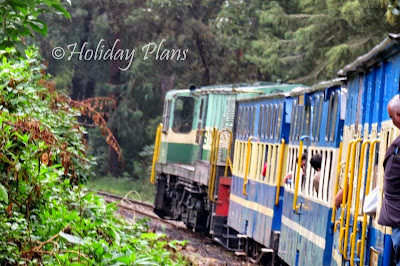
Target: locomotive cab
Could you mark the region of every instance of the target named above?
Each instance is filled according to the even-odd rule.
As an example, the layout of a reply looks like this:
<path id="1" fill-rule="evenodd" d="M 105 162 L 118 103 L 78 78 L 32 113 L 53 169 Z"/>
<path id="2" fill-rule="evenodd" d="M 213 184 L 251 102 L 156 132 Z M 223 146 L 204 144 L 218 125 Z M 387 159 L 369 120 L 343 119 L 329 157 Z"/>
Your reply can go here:
<path id="1" fill-rule="evenodd" d="M 199 110 L 199 97 L 194 95 L 187 90 L 180 91 L 172 91 L 167 93 L 164 106 L 163 123 L 159 162 L 163 164 L 177 163 L 178 164 L 187 164 L 189 165 L 194 163 L 198 150 L 198 146 L 196 143 L 196 133 L 195 124 L 198 119 Z"/>

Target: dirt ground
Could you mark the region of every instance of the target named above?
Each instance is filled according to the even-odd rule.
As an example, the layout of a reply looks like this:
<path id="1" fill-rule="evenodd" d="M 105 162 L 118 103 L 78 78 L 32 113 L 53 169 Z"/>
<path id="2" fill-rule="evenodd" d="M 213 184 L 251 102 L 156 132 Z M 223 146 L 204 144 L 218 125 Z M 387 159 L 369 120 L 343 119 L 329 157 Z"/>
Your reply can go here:
<path id="1" fill-rule="evenodd" d="M 220 266 L 231 265 L 235 266 L 242 265 L 255 265 L 250 263 L 246 257 L 238 257 L 232 252 L 228 251 L 221 246 L 211 240 L 211 239 L 186 229 L 183 223 L 179 222 L 174 222 L 174 225 L 155 219 L 151 219 L 149 223 L 150 229 L 152 231 L 166 234 L 171 240 L 186 240 L 190 241 L 179 251 L 192 265 L 207 266 Z M 131 211 L 120 209 L 119 213 L 129 221 L 133 221 L 144 217 L 136 213 L 132 213 Z"/>

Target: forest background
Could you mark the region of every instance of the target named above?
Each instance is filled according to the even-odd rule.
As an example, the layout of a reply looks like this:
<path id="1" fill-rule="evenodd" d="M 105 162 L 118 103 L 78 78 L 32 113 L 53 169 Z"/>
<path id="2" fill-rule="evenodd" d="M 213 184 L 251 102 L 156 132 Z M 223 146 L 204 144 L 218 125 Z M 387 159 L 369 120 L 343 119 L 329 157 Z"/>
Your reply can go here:
<path id="1" fill-rule="evenodd" d="M 178 1 L 162 0 L 143 1 L 131 0 L 85 0 L 72 2 L 71 6 L 66 7 L 71 16 L 70 20 L 65 17 L 47 14 L 42 18 L 50 25 L 47 38 L 41 38 L 39 43 L 40 51 L 48 65 L 48 72 L 52 75 L 57 87 L 73 99 L 81 101 L 93 97 L 113 97 L 116 101 L 116 107 L 107 117 L 108 126 L 122 149 L 124 164 L 118 162 L 118 154 L 104 142 L 99 129 L 95 128 L 92 120 L 80 120 L 88 129 L 87 139 L 93 156 L 97 158 L 95 173 L 99 188 L 105 188 L 113 177 L 122 180 L 133 180 L 139 192 L 148 191 L 144 199 L 151 200 L 152 191 L 147 182 L 156 127 L 161 120 L 165 92 L 174 89 L 186 89 L 191 83 L 200 86 L 229 83 L 250 83 L 258 81 L 275 81 L 279 79 L 285 82 L 311 85 L 323 80 L 334 78 L 337 71 L 360 55 L 364 54 L 391 32 L 398 32 L 397 22 L 399 10 L 397 1 L 325 0 L 264 1 L 260 0 L 210 0 L 198 1 L 182 0 Z M 126 62 L 115 60 L 90 61 L 79 60 L 77 56 L 70 59 L 55 60 L 51 51 L 56 47 L 65 47 L 69 44 L 77 43 L 77 49 L 87 42 L 86 48 L 94 50 L 102 38 L 107 50 L 119 39 L 116 49 L 139 49 L 150 42 L 159 43 L 165 39 L 161 49 L 188 49 L 187 58 L 183 60 L 156 60 L 155 55 L 144 61 L 136 56 L 127 72 L 119 68 L 126 66 Z"/>

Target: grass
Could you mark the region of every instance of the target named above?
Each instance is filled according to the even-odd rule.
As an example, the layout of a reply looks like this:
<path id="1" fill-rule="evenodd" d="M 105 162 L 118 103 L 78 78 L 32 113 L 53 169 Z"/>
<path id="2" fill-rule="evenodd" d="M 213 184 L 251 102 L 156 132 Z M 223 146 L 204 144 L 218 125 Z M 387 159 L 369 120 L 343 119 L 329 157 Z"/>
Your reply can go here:
<path id="1" fill-rule="evenodd" d="M 97 177 L 93 178 L 88 182 L 86 188 L 94 190 L 100 190 L 106 192 L 123 197 L 128 193 L 132 191 L 129 195 L 128 198 L 139 200 L 147 202 L 152 203 L 154 202 L 154 198 L 155 188 L 148 179 L 144 180 L 135 180 L 131 178 L 124 177 L 116 178 L 109 176 L 103 177 Z"/>

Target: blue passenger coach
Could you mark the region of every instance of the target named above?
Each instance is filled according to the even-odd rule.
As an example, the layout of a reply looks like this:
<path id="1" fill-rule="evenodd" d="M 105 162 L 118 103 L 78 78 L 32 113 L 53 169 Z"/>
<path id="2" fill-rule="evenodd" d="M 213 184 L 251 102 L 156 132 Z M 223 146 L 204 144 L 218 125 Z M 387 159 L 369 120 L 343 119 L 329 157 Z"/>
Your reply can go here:
<path id="1" fill-rule="evenodd" d="M 336 215 L 335 238 L 333 256 L 335 265 L 340 265 L 344 263 L 352 265 L 390 265 L 391 241 L 391 228 L 378 225 L 377 221 L 381 207 L 384 172 L 383 167 L 384 155 L 391 142 L 399 135 L 399 131 L 393 125 L 386 108 L 388 101 L 399 92 L 400 60 L 400 36 L 392 34 L 367 54 L 358 58 L 337 74 L 347 78 L 348 97 L 343 138 L 343 155 L 349 158 L 344 166 L 345 170 L 341 182 L 345 194 L 341 208 Z M 365 196 L 375 188 L 378 190 L 377 213 L 368 215 L 363 212 L 363 203 Z"/>
<path id="2" fill-rule="evenodd" d="M 331 218 L 333 197 L 339 146 L 344 121 L 344 112 L 345 94 L 341 89 L 340 79 L 321 83 L 310 88 L 292 92 L 287 102 L 288 115 L 287 119 L 291 121 L 286 169 L 285 173 L 292 176 L 285 185 L 281 230 L 281 240 L 279 244 L 279 257 L 290 265 L 329 265 L 331 261 L 333 236 L 331 228 Z M 318 152 L 322 157 L 320 178 L 318 187 L 314 187 L 314 179 L 316 172 L 309 164 L 311 157 Z M 307 157 L 307 164 L 304 174 L 298 163 L 304 153 Z"/>
<path id="3" fill-rule="evenodd" d="M 235 143 L 232 182 L 229 207 L 228 226 L 239 232 L 239 237 L 246 239 L 247 246 L 245 252 L 258 261 L 266 254 L 276 254 L 281 220 L 283 188 L 281 188 L 280 176 L 283 168 L 284 143 L 288 141 L 290 120 L 287 119 L 286 93 L 281 92 L 249 98 L 238 99 L 237 113 L 235 131 Z M 297 85 L 287 85 L 286 92 L 299 86 Z M 264 176 L 261 174 L 266 167 Z"/>

